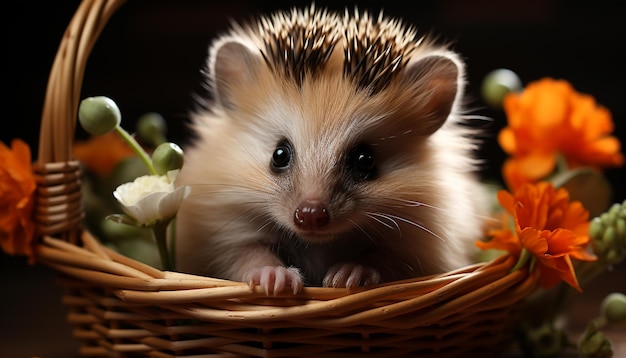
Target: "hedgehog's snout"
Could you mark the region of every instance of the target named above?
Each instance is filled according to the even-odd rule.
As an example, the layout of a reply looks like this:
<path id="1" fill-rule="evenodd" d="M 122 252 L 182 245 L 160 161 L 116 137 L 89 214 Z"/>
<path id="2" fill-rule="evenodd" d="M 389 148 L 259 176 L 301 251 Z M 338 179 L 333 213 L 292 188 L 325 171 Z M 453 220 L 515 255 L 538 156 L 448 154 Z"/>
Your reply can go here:
<path id="1" fill-rule="evenodd" d="M 322 201 L 313 199 L 305 199 L 299 204 L 294 213 L 294 224 L 302 230 L 311 231 L 320 229 L 326 226 L 330 221 L 330 216 L 325 204 Z"/>

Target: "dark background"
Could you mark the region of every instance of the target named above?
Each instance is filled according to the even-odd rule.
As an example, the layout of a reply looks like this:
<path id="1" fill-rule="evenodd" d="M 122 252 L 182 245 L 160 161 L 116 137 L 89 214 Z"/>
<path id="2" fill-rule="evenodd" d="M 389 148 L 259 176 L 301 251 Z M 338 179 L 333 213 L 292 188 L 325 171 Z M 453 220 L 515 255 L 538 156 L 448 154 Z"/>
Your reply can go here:
<path id="1" fill-rule="evenodd" d="M 407 22 L 413 24 L 423 33 L 434 33 L 448 43 L 465 58 L 467 64 L 468 94 L 473 113 L 490 117 L 494 121 L 484 124 L 487 134 L 480 154 L 488 160 L 483 173 L 485 177 L 499 178 L 499 170 L 504 156 L 495 139 L 497 132 L 506 123 L 502 112 L 488 108 L 480 97 L 480 82 L 489 71 L 503 67 L 515 71 L 525 84 L 547 76 L 569 80 L 578 92 L 591 94 L 612 112 L 618 138 L 626 138 L 625 70 L 626 26 L 623 19 L 626 12 L 608 1 L 579 2 L 547 0 L 502 1 L 490 0 L 444 0 L 440 1 L 418 1 L 408 4 L 397 1 L 316 1 L 317 6 L 340 10 L 358 4 L 359 8 L 403 18 Z M 186 127 L 187 113 L 194 106 L 193 95 L 204 93 L 200 71 L 204 64 L 209 41 L 226 28 L 232 20 L 246 20 L 255 14 L 309 3 L 305 1 L 271 1 L 259 2 L 231 0 L 220 3 L 201 1 L 130 0 L 113 16 L 95 47 L 87 65 L 82 96 L 106 95 L 116 100 L 123 114 L 123 127 L 133 131 L 135 121 L 143 112 L 156 111 L 164 115 L 168 121 L 170 139 L 183 145 L 187 137 Z M 8 99 L 5 94 L 5 124 L 0 132 L 0 139 L 6 142 L 15 137 L 26 139 L 34 150 L 38 139 L 38 125 L 49 71 L 61 37 L 79 1 L 10 1 L 9 11 L 4 22 L 4 50 L 3 82 L 8 85 Z M 605 174 L 616 184 L 622 179 L 623 169 L 608 169 Z M 615 185 L 615 199 L 621 201 L 626 195 L 622 185 Z M 79 127 L 77 137 L 84 136 Z"/>
<path id="2" fill-rule="evenodd" d="M 569 80 L 579 92 L 591 94 L 612 112 L 616 134 L 623 142 L 626 138 L 626 63 L 624 55 L 626 40 L 625 12 L 616 1 L 517 0 L 513 1 L 485 0 L 464 1 L 454 0 L 430 1 L 316 1 L 317 6 L 343 10 L 345 6 L 384 12 L 413 24 L 422 32 L 438 34 L 467 60 L 468 93 L 474 113 L 493 118 L 480 154 L 489 162 L 483 173 L 485 177 L 499 179 L 499 169 L 504 157 L 494 137 L 505 124 L 503 114 L 486 106 L 480 98 L 480 84 L 486 73 L 497 68 L 510 68 L 520 76 L 524 84 L 547 76 Z M 186 136 L 186 113 L 193 107 L 193 94 L 203 93 L 200 70 L 206 58 L 208 43 L 233 20 L 246 20 L 252 15 L 309 3 L 302 1 L 195 1 L 129 0 L 110 21 L 90 57 L 85 76 L 82 96 L 107 95 L 116 100 L 123 114 L 123 126 L 131 131 L 137 116 L 150 111 L 160 112 L 168 121 L 170 140 L 184 144 Z M 17 137 L 26 140 L 36 154 L 39 121 L 48 74 L 61 37 L 79 1 L 20 1 L 10 0 L 3 3 L 1 42 L 2 46 L 3 124 L 0 130 L 0 139 L 6 143 Z M 6 281 L 0 302 L 0 356 L 19 357 L 38 355 L 45 357 L 64 357 L 76 351 L 69 327 L 62 324 L 66 310 L 59 302 L 60 292 L 53 283 L 54 273 L 46 267 L 29 267 L 21 257 L 15 258 L 1 254 L 0 265 Z M 623 169 L 610 169 L 605 172 L 613 186 L 615 202 L 626 199 Z M 625 291 L 624 276 L 609 285 Z"/>

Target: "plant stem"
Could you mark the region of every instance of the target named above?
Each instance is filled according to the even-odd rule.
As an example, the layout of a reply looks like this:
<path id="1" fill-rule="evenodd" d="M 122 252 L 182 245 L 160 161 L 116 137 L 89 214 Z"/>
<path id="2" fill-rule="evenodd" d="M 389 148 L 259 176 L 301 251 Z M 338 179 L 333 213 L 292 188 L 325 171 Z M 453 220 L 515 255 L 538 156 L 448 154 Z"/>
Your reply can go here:
<path id="1" fill-rule="evenodd" d="M 158 222 L 152 226 L 151 230 L 157 246 L 162 264 L 163 270 L 170 271 L 174 269 L 173 265 L 168 252 L 167 243 L 167 231 L 169 220 L 163 222 Z"/>
<path id="2" fill-rule="evenodd" d="M 518 270 L 526 264 L 531 257 L 530 253 L 524 248 L 522 248 L 520 256 L 514 267 L 511 269 L 511 273 Z"/>
<path id="3" fill-rule="evenodd" d="M 176 218 L 174 217 L 171 221 L 171 225 L 169 225 L 170 229 L 170 243 L 169 247 L 170 261 L 173 269 L 176 268 Z"/>
<path id="4" fill-rule="evenodd" d="M 148 169 L 151 175 L 156 175 L 157 173 L 153 165 L 152 161 L 148 155 L 145 151 L 131 135 L 121 127 L 118 125 L 115 129 L 116 133 L 126 142 L 141 159 L 144 163 Z"/>

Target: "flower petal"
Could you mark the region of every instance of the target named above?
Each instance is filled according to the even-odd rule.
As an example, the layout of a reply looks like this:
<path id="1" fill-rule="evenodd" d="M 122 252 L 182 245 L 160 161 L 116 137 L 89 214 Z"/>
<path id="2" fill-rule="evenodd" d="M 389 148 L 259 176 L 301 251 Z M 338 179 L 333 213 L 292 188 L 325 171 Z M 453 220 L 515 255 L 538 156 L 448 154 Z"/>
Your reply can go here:
<path id="1" fill-rule="evenodd" d="M 522 230 L 519 234 L 519 238 L 521 245 L 536 256 L 541 257 L 547 252 L 549 247 L 547 242 L 543 236 L 542 238 L 541 232 L 533 228 L 528 227 Z"/>
<path id="2" fill-rule="evenodd" d="M 13 255 L 18 254 L 28 256 L 30 262 L 34 262 L 33 249 L 35 234 L 35 225 L 31 215 L 34 209 L 34 196 L 36 185 L 31 166 L 31 154 L 30 149 L 26 143 L 19 139 L 13 139 L 10 149 L 0 141 L 0 196 L 3 200 L 0 200 L 0 245 L 5 252 Z"/>
<path id="3" fill-rule="evenodd" d="M 541 283 L 544 287 L 548 288 L 563 280 L 576 289 L 580 290 L 571 260 L 572 258 L 589 261 L 597 259 L 588 250 L 590 239 L 588 234 L 589 214 L 579 202 L 570 202 L 567 190 L 563 188 L 556 190 L 550 182 L 539 182 L 534 184 L 524 184 L 512 194 L 503 190 L 497 193 L 498 201 L 505 211 L 512 215 L 516 224 L 514 233 L 506 227 L 490 231 L 491 241 L 487 242 L 476 242 L 477 246 L 484 249 L 493 249 L 506 250 L 514 256 L 519 257 L 523 249 L 534 256 L 541 278 Z"/>
<path id="4" fill-rule="evenodd" d="M 516 203 L 516 199 L 507 191 L 505 190 L 501 190 L 497 192 L 497 197 L 498 201 L 503 208 L 510 214 L 514 214 L 515 210 Z"/>
<path id="5" fill-rule="evenodd" d="M 175 216 L 181 203 L 183 199 L 189 195 L 190 191 L 190 187 L 185 185 L 177 188 L 172 192 L 165 196 L 159 201 L 158 206 L 158 213 L 159 217 L 163 219 L 167 219 L 171 218 Z"/>
<path id="6" fill-rule="evenodd" d="M 514 190 L 520 187 L 524 184 L 537 182 L 545 178 L 553 172 L 556 166 L 556 154 L 547 152 L 534 152 L 524 156 L 513 157 L 506 160 L 503 166 L 503 175 L 508 187 Z"/>
<path id="7" fill-rule="evenodd" d="M 523 92 L 508 95 L 504 100 L 503 107 L 509 124 L 501 130 L 497 138 L 502 148 L 510 157 L 502 168 L 505 180 L 510 189 L 515 190 L 526 182 L 534 182 L 545 179 L 553 170 L 556 155 L 563 156 L 570 168 L 586 166 L 598 169 L 608 167 L 616 167 L 624 164 L 624 156 L 620 151 L 620 141 L 615 137 L 610 135 L 614 128 L 610 112 L 605 107 L 598 105 L 592 96 L 576 92 L 568 81 L 544 78 L 527 85 Z"/>
<path id="8" fill-rule="evenodd" d="M 498 135 L 498 141 L 502 149 L 507 153 L 511 154 L 515 153 L 517 148 L 516 141 L 515 132 L 510 128 L 504 128 Z"/>
<path id="9" fill-rule="evenodd" d="M 484 250 L 493 249 L 499 250 L 503 250 L 508 252 L 515 256 L 519 256 L 521 249 L 520 245 L 519 240 L 515 234 L 510 230 L 495 230 L 488 233 L 492 240 L 486 241 L 476 241 L 476 246 Z"/>
<path id="10" fill-rule="evenodd" d="M 544 258 L 539 260 L 541 273 L 541 283 L 544 288 L 550 288 L 562 281 L 564 281 L 581 293 L 582 292 L 576 277 L 574 268 L 570 258 L 568 255 L 549 259 Z"/>
<path id="11" fill-rule="evenodd" d="M 190 190 L 188 186 L 183 186 L 175 189 L 173 183 L 178 171 L 171 171 L 163 176 L 148 175 L 136 178 L 133 182 L 123 184 L 117 187 L 113 194 L 128 215 L 132 216 L 139 224 L 146 225 L 151 225 L 160 220 L 167 220 L 175 216 L 181 201 L 188 195 Z"/>
<path id="12" fill-rule="evenodd" d="M 159 214 L 159 203 L 169 193 L 165 192 L 157 192 L 155 193 L 151 193 L 141 198 L 133 205 L 123 205 L 123 208 L 126 213 L 137 220 L 140 224 L 151 225 L 161 218 Z"/>

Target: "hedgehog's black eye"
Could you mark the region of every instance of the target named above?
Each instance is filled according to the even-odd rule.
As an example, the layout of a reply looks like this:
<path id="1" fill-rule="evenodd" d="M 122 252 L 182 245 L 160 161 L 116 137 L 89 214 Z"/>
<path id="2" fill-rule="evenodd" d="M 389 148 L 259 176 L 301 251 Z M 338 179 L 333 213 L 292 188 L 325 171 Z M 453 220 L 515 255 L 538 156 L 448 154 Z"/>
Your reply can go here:
<path id="1" fill-rule="evenodd" d="M 277 172 L 286 169 L 290 165 L 292 157 L 292 151 L 291 144 L 287 141 L 281 141 L 278 145 L 274 151 L 271 159 L 270 166 L 273 171 Z"/>
<path id="2" fill-rule="evenodd" d="M 374 155 L 370 147 L 364 144 L 360 144 L 351 150 L 348 156 L 348 168 L 354 179 L 361 180 L 368 180 L 373 179 L 376 173 L 376 164 Z"/>

